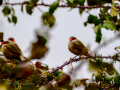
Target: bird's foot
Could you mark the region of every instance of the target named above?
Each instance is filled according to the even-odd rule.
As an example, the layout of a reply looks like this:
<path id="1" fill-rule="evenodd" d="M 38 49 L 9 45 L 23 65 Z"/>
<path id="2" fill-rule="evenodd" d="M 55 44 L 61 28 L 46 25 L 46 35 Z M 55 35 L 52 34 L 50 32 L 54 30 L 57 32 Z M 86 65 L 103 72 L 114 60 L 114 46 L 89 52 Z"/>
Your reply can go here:
<path id="1" fill-rule="evenodd" d="M 85 58 L 80 55 L 79 60 L 81 60 Z"/>

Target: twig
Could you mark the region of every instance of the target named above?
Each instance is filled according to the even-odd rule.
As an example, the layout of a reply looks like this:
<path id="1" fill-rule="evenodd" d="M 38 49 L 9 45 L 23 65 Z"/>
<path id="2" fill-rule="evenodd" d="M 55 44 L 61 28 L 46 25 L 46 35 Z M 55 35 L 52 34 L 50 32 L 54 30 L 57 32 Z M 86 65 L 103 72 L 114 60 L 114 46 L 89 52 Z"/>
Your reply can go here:
<path id="1" fill-rule="evenodd" d="M 117 50 L 120 55 L 120 51 L 116 48 L 115 47 L 116 52 Z"/>
<path id="2" fill-rule="evenodd" d="M 116 84 L 111 84 L 111 85 L 105 88 L 102 89 L 105 90 L 109 89 L 109 88 L 114 86 Z"/>
<path id="3" fill-rule="evenodd" d="M 58 70 L 63 68 L 65 66 L 71 63 L 69 62 L 71 61 L 67 61 L 62 65 L 60 66 L 55 68 L 55 69 L 50 72 L 51 73 L 52 73 Z M 72 58 L 71 60 L 72 62 L 76 62 L 79 61 L 79 58 Z"/>
<path id="4" fill-rule="evenodd" d="M 113 38 L 111 38 L 106 42 L 101 43 L 100 45 L 96 47 L 97 48 L 93 50 L 93 53 L 97 53 L 97 51 L 106 45 L 107 45 L 112 42 L 116 40 L 116 39 L 120 37 L 120 34 L 115 35 Z M 79 65 L 74 68 L 75 71 L 77 71 L 85 62 L 86 61 L 82 61 Z M 112 56 L 109 56 L 110 59 L 112 59 Z M 71 69 L 69 72 L 70 75 L 71 71 Z M 108 55 L 107 57 L 103 56 L 107 59 Z M 117 61 L 119 61 L 118 59 Z"/>
<path id="5" fill-rule="evenodd" d="M 104 8 L 108 7 L 111 8 L 113 6 L 72 6 L 75 8 L 87 9 L 98 8 Z M 0 6 L 5 5 L 22 5 L 31 4 L 26 2 L 27 3 L 22 2 L 24 3 L 4 3 Z M 43 3 L 38 4 L 40 3 L 36 3 L 35 6 L 39 6 L 37 5 L 42 6 L 50 6 L 52 4 L 46 4 L 42 2 Z M 66 7 L 71 7 L 67 5 L 59 5 L 59 7 L 63 7 L 61 8 Z M 120 5 L 119 5 L 115 7 L 119 8 L 117 9 L 120 9 Z"/>
<path id="6" fill-rule="evenodd" d="M 53 70 L 50 72 L 48 73 L 52 73 L 59 70 L 60 69 L 61 69 L 65 66 L 71 63 L 69 62 L 71 61 L 66 61 L 63 65 L 59 66 L 58 66 Z M 94 55 L 96 56 L 91 56 L 95 58 L 100 58 L 113 59 L 113 56 L 109 55 L 110 56 L 98 56 Z M 78 58 L 75 58 L 76 56 L 70 60 L 73 62 L 76 62 L 82 60 Z M 90 58 L 88 57 L 82 57 L 82 59 L 85 59 Z M 114 60 L 120 61 L 120 59 L 116 58 L 118 59 L 115 58 Z"/>
<path id="7" fill-rule="evenodd" d="M 38 7 L 36 7 L 40 12 L 45 13 Z"/>

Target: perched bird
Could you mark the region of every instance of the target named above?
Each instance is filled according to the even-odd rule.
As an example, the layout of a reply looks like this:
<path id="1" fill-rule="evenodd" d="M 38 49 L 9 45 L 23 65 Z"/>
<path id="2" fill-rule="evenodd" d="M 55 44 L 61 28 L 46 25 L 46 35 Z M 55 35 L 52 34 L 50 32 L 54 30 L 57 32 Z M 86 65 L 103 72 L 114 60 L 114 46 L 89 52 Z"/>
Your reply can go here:
<path id="1" fill-rule="evenodd" d="M 22 53 L 22 52 L 18 46 L 15 42 L 15 39 L 13 38 L 9 38 L 8 41 L 16 46 L 21 53 Z"/>
<path id="2" fill-rule="evenodd" d="M 16 59 L 22 61 L 22 57 L 25 57 L 21 54 L 23 53 L 17 48 L 19 47 L 15 47 L 17 46 L 13 43 L 9 41 L 3 41 L 5 42 L 1 42 L 2 47 L 1 48 L 4 55 L 7 59 Z"/>
<path id="3" fill-rule="evenodd" d="M 96 60 L 96 58 L 92 57 L 88 52 L 89 50 L 85 47 L 83 43 L 75 37 L 73 36 L 72 35 L 69 39 L 68 46 L 69 51 L 74 54 L 76 55 L 80 55 L 80 58 L 82 54 L 83 55 L 87 56 Z"/>

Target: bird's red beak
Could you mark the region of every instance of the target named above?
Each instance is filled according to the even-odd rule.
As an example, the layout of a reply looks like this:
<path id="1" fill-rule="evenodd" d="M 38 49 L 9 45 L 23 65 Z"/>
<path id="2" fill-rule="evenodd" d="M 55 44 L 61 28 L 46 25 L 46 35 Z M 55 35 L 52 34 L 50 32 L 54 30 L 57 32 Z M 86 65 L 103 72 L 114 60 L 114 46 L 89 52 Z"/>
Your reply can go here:
<path id="1" fill-rule="evenodd" d="M 3 42 L 1 42 L 1 45 L 3 45 Z"/>
<path id="2" fill-rule="evenodd" d="M 70 38 L 70 41 L 72 41 L 72 38 Z"/>
<path id="3" fill-rule="evenodd" d="M 13 42 L 15 42 L 15 39 L 13 39 Z"/>

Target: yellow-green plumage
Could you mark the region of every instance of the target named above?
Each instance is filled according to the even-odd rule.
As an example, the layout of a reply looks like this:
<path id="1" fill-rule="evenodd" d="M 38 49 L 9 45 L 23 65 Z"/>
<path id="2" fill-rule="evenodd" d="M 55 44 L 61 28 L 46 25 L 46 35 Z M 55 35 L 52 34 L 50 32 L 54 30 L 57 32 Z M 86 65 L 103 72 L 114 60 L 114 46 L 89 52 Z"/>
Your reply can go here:
<path id="1" fill-rule="evenodd" d="M 76 55 L 81 55 L 79 56 L 83 55 L 87 56 L 94 59 L 97 59 L 93 57 L 87 52 L 89 51 L 82 42 L 75 37 L 73 36 L 71 36 L 70 39 L 71 39 L 68 43 L 68 48 L 70 52 Z M 73 40 L 72 41 L 72 39 L 73 39 Z"/>

